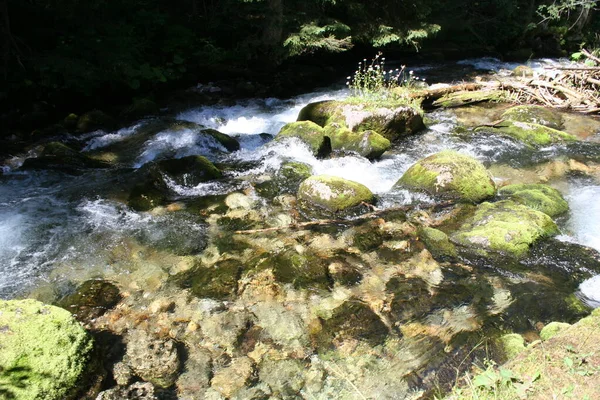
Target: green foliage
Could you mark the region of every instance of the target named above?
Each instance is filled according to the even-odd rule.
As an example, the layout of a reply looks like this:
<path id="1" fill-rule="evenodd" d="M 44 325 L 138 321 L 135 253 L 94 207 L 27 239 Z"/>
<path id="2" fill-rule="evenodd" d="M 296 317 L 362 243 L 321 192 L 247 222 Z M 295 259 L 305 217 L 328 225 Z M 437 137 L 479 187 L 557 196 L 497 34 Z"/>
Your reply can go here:
<path id="1" fill-rule="evenodd" d="M 321 26 L 317 25 L 314 21 L 302 26 L 299 32 L 293 33 L 284 41 L 283 45 L 290 56 L 294 56 L 321 51 L 336 53 L 346 51 L 352 47 L 350 32 L 350 27 L 338 21 Z"/>

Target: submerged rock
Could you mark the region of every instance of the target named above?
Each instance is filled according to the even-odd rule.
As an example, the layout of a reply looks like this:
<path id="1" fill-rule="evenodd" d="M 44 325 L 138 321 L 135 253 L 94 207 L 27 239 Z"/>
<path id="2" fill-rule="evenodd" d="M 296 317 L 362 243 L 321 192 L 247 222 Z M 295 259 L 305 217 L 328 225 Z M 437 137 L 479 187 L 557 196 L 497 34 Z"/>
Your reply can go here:
<path id="1" fill-rule="evenodd" d="M 474 132 L 489 132 L 494 134 L 498 134 L 509 137 L 527 144 L 534 147 L 544 146 L 564 142 L 572 142 L 578 140 L 575 136 L 540 124 L 528 122 L 512 121 L 507 120 L 491 127 L 477 127 Z"/>
<path id="2" fill-rule="evenodd" d="M 421 227 L 418 232 L 420 238 L 431 253 L 435 258 L 456 257 L 457 253 L 454 245 L 449 240 L 448 236 L 442 231 L 429 227 Z"/>
<path id="3" fill-rule="evenodd" d="M 527 105 L 513 107 L 503 113 L 501 118 L 515 122 L 530 123 L 542 125 L 553 129 L 560 130 L 563 126 L 563 118 L 561 114 L 556 111 L 553 111 L 540 106 Z"/>
<path id="4" fill-rule="evenodd" d="M 78 169 L 97 168 L 107 168 L 111 165 L 103 161 L 93 159 L 59 142 L 52 142 L 45 145 L 39 157 L 26 159 L 21 168 L 27 170 L 50 169 L 58 169 L 67 172 L 73 172 Z"/>
<path id="5" fill-rule="evenodd" d="M 242 272 L 242 267 L 239 261 L 233 260 L 225 260 L 218 262 L 215 266 L 209 267 L 199 263 L 191 269 L 180 273 L 170 279 L 182 288 L 188 289 L 196 296 L 202 298 L 210 298 L 220 300 L 232 299 L 236 296 L 238 285 L 238 280 Z"/>
<path id="6" fill-rule="evenodd" d="M 551 217 L 555 217 L 559 215 L 563 214 L 569 210 L 568 204 L 561 195 L 559 191 L 547 185 L 541 184 L 515 184 L 503 187 L 499 191 L 499 195 L 504 198 L 507 198 L 520 204 L 525 205 L 535 210 L 543 212 Z"/>
<path id="7" fill-rule="evenodd" d="M 364 203 L 372 203 L 374 200 L 374 195 L 367 187 L 359 183 L 341 178 L 327 175 L 318 175 L 309 178 L 302 182 L 298 190 L 297 196 L 300 207 L 309 214 L 333 214 L 351 212 L 359 207 Z"/>
<path id="8" fill-rule="evenodd" d="M 119 290 L 115 285 L 107 281 L 101 280 L 88 280 L 82 284 L 77 288 L 76 292 L 62 299 L 58 305 L 68 310 L 80 321 L 86 323 L 102 315 L 107 311 L 112 308 L 120 301 L 121 297 Z"/>
<path id="9" fill-rule="evenodd" d="M 302 121 L 289 123 L 282 127 L 274 140 L 279 140 L 287 138 L 297 138 L 308 146 L 315 156 L 320 157 L 326 157 L 331 151 L 331 140 L 325 133 L 322 127 L 310 121 Z"/>
<path id="10" fill-rule="evenodd" d="M 213 375 L 211 386 L 225 397 L 230 398 L 245 387 L 251 379 L 254 371 L 254 362 L 249 357 L 241 357 L 233 360 L 229 366 L 218 371 Z"/>
<path id="11" fill-rule="evenodd" d="M 278 398 L 288 399 L 295 398 L 301 398 L 300 391 L 304 386 L 306 378 L 306 374 L 307 370 L 304 363 L 298 360 L 290 359 L 278 360 L 266 359 L 260 364 L 259 377 L 261 381 L 265 383 L 271 388 L 272 394 Z"/>
<path id="12" fill-rule="evenodd" d="M 167 388 L 173 385 L 176 381 L 180 366 L 180 361 L 175 342 L 170 339 L 166 339 L 155 337 L 143 330 L 136 329 L 129 333 L 128 338 L 126 356 L 126 362 L 131 367 L 135 374 L 144 380 L 162 388 Z"/>
<path id="13" fill-rule="evenodd" d="M 479 205 L 473 216 L 468 220 L 455 232 L 450 235 L 450 241 L 482 256 L 491 256 L 491 253 L 498 253 L 509 256 L 519 258 L 527 254 L 530 245 L 539 239 L 557 234 L 559 229 L 548 215 L 512 201 L 506 200 L 495 203 L 484 203 Z"/>
<path id="14" fill-rule="evenodd" d="M 176 183 L 180 185 L 192 187 L 204 182 L 211 180 L 222 178 L 222 173 L 212 162 L 205 157 L 201 156 L 190 156 L 182 158 L 158 161 L 158 168 Z"/>
<path id="15" fill-rule="evenodd" d="M 463 155 L 454 151 L 446 150 L 421 160 L 409 168 L 394 186 L 420 191 L 443 198 L 476 203 L 494 196 L 496 192 L 495 185 L 490 174 L 480 162 L 469 156 Z"/>
<path id="16" fill-rule="evenodd" d="M 93 344 L 92 339 L 69 312 L 60 308 L 44 304 L 34 300 L 20 300 L 0 301 L 0 395 L 6 399 L 41 400 L 61 400 L 75 398 L 89 365 Z"/>

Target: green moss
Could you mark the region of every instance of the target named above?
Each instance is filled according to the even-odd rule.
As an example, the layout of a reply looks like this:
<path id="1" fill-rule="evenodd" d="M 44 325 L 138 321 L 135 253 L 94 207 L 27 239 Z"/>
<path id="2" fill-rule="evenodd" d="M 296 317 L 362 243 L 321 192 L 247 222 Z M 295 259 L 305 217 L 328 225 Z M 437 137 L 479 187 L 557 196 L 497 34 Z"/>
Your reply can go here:
<path id="1" fill-rule="evenodd" d="M 422 240 L 426 247 L 432 254 L 435 258 L 446 257 L 456 257 L 457 253 L 454 245 L 449 240 L 448 236 L 443 231 L 428 227 L 421 227 L 418 232 L 420 239 Z"/>
<path id="2" fill-rule="evenodd" d="M 331 152 L 331 145 L 329 137 L 326 136 L 322 127 L 311 121 L 301 121 L 286 124 L 276 136 L 275 140 L 279 140 L 287 138 L 296 138 L 307 144 L 313 153 L 317 156 L 323 157 L 327 155 Z"/>
<path id="3" fill-rule="evenodd" d="M 551 217 L 555 217 L 568 211 L 568 204 L 561 195 L 559 191 L 547 185 L 541 184 L 515 184 L 506 186 L 500 189 L 499 193 L 502 197 L 507 198 L 536 210 L 543 212 Z"/>
<path id="4" fill-rule="evenodd" d="M 496 190 L 491 176 L 480 162 L 473 158 L 450 150 L 446 150 L 428 157 L 411 166 L 394 186 L 419 191 L 423 191 L 435 196 L 469 202 L 479 202 L 494 195 Z"/>
<path id="5" fill-rule="evenodd" d="M 91 338 L 78 322 L 65 310 L 33 300 L 22 300 L 0 301 L 0 397 L 8 399 L 23 400 L 61 400 L 74 398 L 82 379 L 87 369 L 93 345 Z"/>
<path id="6" fill-rule="evenodd" d="M 238 281 L 242 272 L 242 265 L 237 260 L 224 260 L 212 267 L 208 267 L 198 264 L 191 269 L 180 273 L 172 277 L 171 280 L 180 287 L 190 290 L 192 294 L 200 298 L 210 298 L 220 300 L 234 299 L 237 293 Z"/>
<path id="7" fill-rule="evenodd" d="M 535 123 L 513 121 L 506 121 L 492 127 L 480 127 L 475 129 L 476 133 L 482 131 L 496 133 L 510 137 L 534 147 L 548 145 L 561 142 L 568 142 L 577 141 L 576 137 L 567 133 Z"/>
<path id="8" fill-rule="evenodd" d="M 195 186 L 200 183 L 215 179 L 222 178 L 222 172 L 209 160 L 205 157 L 201 156 L 189 156 L 184 158 L 164 160 L 158 163 L 159 168 L 164 172 L 179 185 Z"/>
<path id="9" fill-rule="evenodd" d="M 378 159 L 386 151 L 391 147 L 390 141 L 381 135 L 374 131 L 365 131 L 358 133 L 343 127 L 340 128 L 333 125 L 328 125 L 325 129 L 325 133 L 331 140 L 332 150 L 351 151 L 369 159 Z"/>
<path id="10" fill-rule="evenodd" d="M 572 326 L 571 324 L 560 322 L 551 322 L 543 328 L 540 333 L 540 338 L 545 341 L 555 336 L 560 332 Z"/>
<path id="11" fill-rule="evenodd" d="M 525 340 L 521 335 L 514 333 L 510 334 L 506 334 L 496 339 L 496 344 L 507 360 L 513 359 L 514 358 L 526 349 L 525 344 Z"/>
<path id="12" fill-rule="evenodd" d="M 343 118 L 339 112 L 339 108 L 340 102 L 331 100 L 317 102 L 311 103 L 301 109 L 297 118 L 297 121 L 311 121 L 320 126 L 323 127 L 333 122 L 344 123 Z"/>
<path id="13" fill-rule="evenodd" d="M 288 249 L 266 258 L 262 258 L 255 268 L 257 270 L 271 269 L 275 278 L 278 282 L 291 284 L 296 288 L 328 289 L 330 283 L 327 274 L 326 264 L 323 260 L 309 254 L 300 254 L 294 250 Z"/>
<path id="14" fill-rule="evenodd" d="M 211 136 L 218 142 L 226 148 L 226 149 L 231 152 L 240 150 L 240 145 L 238 141 L 230 136 L 213 129 L 205 129 L 200 132 Z"/>
<path id="15" fill-rule="evenodd" d="M 483 90 L 479 91 L 461 91 L 452 93 L 445 95 L 433 102 L 433 106 L 448 108 L 459 107 L 484 102 L 501 102 L 506 100 L 506 96 L 504 92 L 500 90 Z"/>
<path id="16" fill-rule="evenodd" d="M 333 213 L 344 211 L 358 206 L 362 203 L 372 203 L 374 200 L 374 194 L 365 186 L 356 182 L 337 177 L 325 175 L 320 175 L 311 177 L 302 182 L 299 188 L 297 197 L 302 208 L 309 209 L 318 208 Z"/>
<path id="17" fill-rule="evenodd" d="M 553 129 L 560 130 L 563 125 L 563 118 L 558 112 L 550 110 L 540 106 L 526 105 L 512 107 L 503 113 L 502 118 L 510 121 L 517 122 L 530 123 L 542 125 Z"/>
<path id="18" fill-rule="evenodd" d="M 495 203 L 484 203 L 479 206 L 473 216 L 456 232 L 450 236 L 450 240 L 454 243 L 469 249 L 477 254 L 485 256 L 490 256 L 489 252 L 496 252 L 518 258 L 526 255 L 531 244 L 539 239 L 557 234 L 559 229 L 549 216 L 541 212 L 511 201 L 506 200 Z"/>

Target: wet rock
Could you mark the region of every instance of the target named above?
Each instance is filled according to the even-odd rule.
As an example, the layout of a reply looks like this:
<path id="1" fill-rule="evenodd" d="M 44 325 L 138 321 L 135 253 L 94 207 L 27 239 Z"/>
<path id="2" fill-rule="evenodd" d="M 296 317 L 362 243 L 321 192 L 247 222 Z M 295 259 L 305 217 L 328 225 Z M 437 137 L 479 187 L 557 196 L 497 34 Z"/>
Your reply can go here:
<path id="1" fill-rule="evenodd" d="M 307 325 L 299 313 L 282 303 L 274 300 L 270 301 L 259 302 L 250 308 L 257 319 L 256 326 L 262 329 L 259 336 L 266 338 L 287 350 L 304 352 L 310 343 L 309 341 Z"/>
<path id="2" fill-rule="evenodd" d="M 255 269 L 259 271 L 266 269 L 271 269 L 277 282 L 292 284 L 296 288 L 327 289 L 330 283 L 328 279 L 325 261 L 311 254 L 302 254 L 293 249 L 286 249 L 275 254 L 271 254 L 268 258 L 264 258 L 256 265 Z"/>
<path id="3" fill-rule="evenodd" d="M 316 341 L 321 348 L 326 349 L 332 345 L 339 346 L 345 341 L 350 340 L 354 340 L 363 341 L 373 346 L 375 346 L 384 342 L 389 332 L 388 328 L 382 321 L 380 317 L 367 305 L 357 300 L 349 300 L 332 310 L 331 316 L 321 321 L 322 325 L 320 332 L 313 333 Z"/>
<path id="4" fill-rule="evenodd" d="M 546 146 L 557 143 L 568 142 L 573 142 L 577 140 L 575 136 L 537 123 L 513 121 L 507 120 L 491 127 L 477 127 L 474 132 L 486 132 L 506 136 L 534 147 Z"/>
<path id="5" fill-rule="evenodd" d="M 495 203 L 484 203 L 479 205 L 474 215 L 459 228 L 459 230 L 450 235 L 450 239 L 453 243 L 462 246 L 470 251 L 483 256 L 490 256 L 494 252 L 513 257 L 519 258 L 527 254 L 531 245 L 539 239 L 557 234 L 559 229 L 549 216 L 541 212 L 511 201 L 506 200 Z"/>
<path id="6" fill-rule="evenodd" d="M 539 106 L 527 105 L 520 106 L 516 106 L 509 109 L 502 114 L 502 118 L 511 121 L 516 122 L 529 123 L 541 125 L 554 129 L 559 130 L 563 128 L 563 117 L 559 112 Z"/>
<path id="7" fill-rule="evenodd" d="M 490 174 L 480 162 L 469 156 L 463 155 L 454 151 L 446 150 L 423 159 L 411 166 L 395 185 L 397 187 L 426 192 L 431 195 L 447 199 L 476 203 L 494 196 L 497 190 Z"/>
<path id="8" fill-rule="evenodd" d="M 310 215 L 313 214 L 327 214 L 329 215 L 351 213 L 357 209 L 364 203 L 373 203 L 375 197 L 370 190 L 365 186 L 359 183 L 337 177 L 326 175 L 311 176 L 300 184 L 297 195 L 298 203 L 302 210 Z"/>
<path id="9" fill-rule="evenodd" d="M 310 165 L 300 162 L 291 161 L 283 163 L 275 178 L 275 183 L 278 187 L 280 193 L 296 193 L 301 182 L 308 178 L 312 175 L 313 169 Z"/>
<path id="10" fill-rule="evenodd" d="M 326 157 L 331 151 L 331 141 L 329 137 L 325 135 L 323 128 L 316 124 L 310 121 L 287 123 L 279 132 L 274 140 L 281 140 L 287 138 L 296 138 L 308 145 L 313 154 L 318 157 Z"/>
<path id="11" fill-rule="evenodd" d="M 74 399 L 89 368 L 93 344 L 92 339 L 68 311 L 33 300 L 20 300 L 0 301 L 0 383 L 0 395 L 8 399 L 26 399 L 55 400 Z"/>
<path id="12" fill-rule="evenodd" d="M 132 381 L 134 373 L 130 367 L 126 363 L 122 362 L 118 362 L 113 366 L 112 371 L 115 381 L 118 385 L 122 386 L 126 386 Z"/>
<path id="13" fill-rule="evenodd" d="M 424 226 L 419 229 L 418 233 L 420 238 L 423 242 L 428 250 L 430 251 L 434 258 L 443 258 L 448 257 L 452 258 L 458 256 L 454 245 L 449 240 L 448 236 L 442 231 L 429 227 Z"/>
<path id="14" fill-rule="evenodd" d="M 356 285 L 362 281 L 363 275 L 360 270 L 358 266 L 342 261 L 336 261 L 329 264 L 327 268 L 328 273 L 331 278 L 334 282 L 344 286 L 352 286 Z"/>
<path id="15" fill-rule="evenodd" d="M 74 172 L 79 169 L 98 168 L 107 168 L 111 165 L 105 162 L 93 159 L 59 142 L 52 142 L 45 145 L 39 157 L 26 159 L 21 168 L 27 170 L 52 169 L 57 169 L 69 173 Z"/>
<path id="16" fill-rule="evenodd" d="M 540 338 L 545 341 L 555 336 L 560 332 L 573 325 L 567 323 L 561 322 L 551 322 L 542 329 L 540 333 Z"/>
<path id="17" fill-rule="evenodd" d="M 177 390 L 181 398 L 186 398 L 195 399 L 199 394 L 199 390 L 210 387 L 210 382 L 213 372 L 213 367 L 212 358 L 209 351 L 202 348 L 190 348 L 189 358 L 186 361 L 182 373 L 178 378 L 176 382 Z"/>
<path id="18" fill-rule="evenodd" d="M 386 291 L 394 296 L 393 297 L 390 306 L 390 313 L 392 320 L 396 325 L 423 317 L 432 307 L 432 297 L 427 284 L 423 279 L 402 276 L 392 278 L 386 285 Z"/>
<path id="19" fill-rule="evenodd" d="M 201 156 L 189 156 L 183 158 L 165 160 L 158 162 L 158 168 L 176 183 L 183 186 L 196 186 L 201 183 L 211 180 L 222 178 L 222 173 L 212 162 L 205 157 Z"/>
<path id="20" fill-rule="evenodd" d="M 242 266 L 239 261 L 233 260 L 225 260 L 218 262 L 215 266 L 208 267 L 200 263 L 189 270 L 180 273 L 172 277 L 171 281 L 183 288 L 188 289 L 196 296 L 202 298 L 210 298 L 220 300 L 234 299 L 236 295 L 238 286 L 238 281 L 242 272 Z"/>
<path id="21" fill-rule="evenodd" d="M 173 385 L 176 381 L 180 366 L 180 362 L 178 353 L 175 342 L 170 339 L 165 339 L 156 337 L 141 329 L 136 329 L 129 333 L 128 338 L 125 360 L 135 373 L 138 376 L 144 380 L 162 388 L 167 388 Z"/>
<path id="22" fill-rule="evenodd" d="M 218 371 L 217 371 L 212 379 L 211 386 L 225 397 L 230 398 L 238 392 L 248 384 L 252 378 L 254 370 L 254 363 L 249 357 L 241 357 L 232 360 L 229 366 Z"/>
<path id="23" fill-rule="evenodd" d="M 125 387 L 116 387 L 99 393 L 95 400 L 157 400 L 159 399 L 155 394 L 154 386 L 148 382 L 136 382 L 129 386 Z"/>
<path id="24" fill-rule="evenodd" d="M 234 210 L 238 209 L 245 210 L 250 210 L 254 206 L 255 202 L 252 198 L 242 193 L 236 193 L 228 194 L 224 201 L 228 208 Z"/>
<path id="25" fill-rule="evenodd" d="M 541 184 L 515 184 L 506 186 L 500 189 L 498 194 L 503 198 L 507 198 L 517 203 L 525 205 L 535 210 L 543 212 L 551 217 L 555 217 L 562 214 L 566 213 L 569 209 L 568 203 L 563 198 L 559 191 L 547 185 Z"/>
<path id="26" fill-rule="evenodd" d="M 525 339 L 519 334 L 514 333 L 503 335 L 496 339 L 495 344 L 505 360 L 509 360 L 514 359 L 517 355 L 521 353 L 526 349 L 525 344 Z"/>
<path id="27" fill-rule="evenodd" d="M 64 308 L 73 314 L 76 319 L 84 323 L 88 323 L 92 320 L 102 315 L 108 310 L 112 309 L 121 299 L 120 291 L 115 285 L 107 281 L 101 280 L 88 280 L 79 286 L 76 292 L 62 299 L 57 305 Z"/>
<path id="28" fill-rule="evenodd" d="M 253 322 L 252 316 L 247 311 L 234 312 L 230 310 L 228 311 L 216 312 L 204 318 L 201 322 L 201 330 L 206 340 L 230 352 L 234 352 L 236 347 L 244 333 Z"/>
<path id="29" fill-rule="evenodd" d="M 77 132 L 85 133 L 97 130 L 102 129 L 110 130 L 116 128 L 116 121 L 112 117 L 105 113 L 99 110 L 94 110 L 84 114 L 78 119 L 77 126 Z"/>
<path id="30" fill-rule="evenodd" d="M 240 143 L 234 138 L 228 135 L 213 129 L 204 129 L 200 132 L 207 135 L 209 135 L 212 137 L 230 152 L 236 151 L 240 149 Z"/>
<path id="31" fill-rule="evenodd" d="M 513 69 L 513 74 L 517 77 L 533 77 L 534 73 L 533 69 L 527 66 L 523 65 L 519 65 Z"/>
<path id="32" fill-rule="evenodd" d="M 153 101 L 149 99 L 145 98 L 141 98 L 136 100 L 126 109 L 121 113 L 122 116 L 131 119 L 138 119 L 152 115 L 157 115 L 160 111 L 159 106 Z"/>
<path id="33" fill-rule="evenodd" d="M 134 186 L 128 198 L 127 202 L 128 206 L 137 211 L 147 211 L 159 206 L 164 205 L 168 200 L 167 191 L 168 189 L 162 180 L 152 180 L 148 179 L 146 182 L 138 184 Z"/>
<path id="34" fill-rule="evenodd" d="M 332 150 L 344 152 L 353 152 L 371 160 L 380 158 L 382 154 L 390 148 L 391 144 L 389 140 L 376 132 L 372 130 L 358 132 L 354 132 L 344 127 L 339 127 L 332 123 L 325 128 L 325 135 L 330 137 Z"/>
<path id="35" fill-rule="evenodd" d="M 259 374 L 259 379 L 271 388 L 272 395 L 278 397 L 285 399 L 292 399 L 301 397 L 300 392 L 304 386 L 306 370 L 304 363 L 298 360 L 289 359 L 279 360 L 267 359 L 260 363 Z"/>
<path id="36" fill-rule="evenodd" d="M 424 128 L 422 117 L 416 109 L 391 102 L 380 102 L 355 104 L 342 101 L 335 101 L 331 100 L 309 104 L 300 111 L 297 121 L 311 121 L 323 127 L 334 123 L 339 127 L 344 127 L 356 133 L 371 131 L 375 132 L 392 142 L 402 137 L 416 133 Z"/>

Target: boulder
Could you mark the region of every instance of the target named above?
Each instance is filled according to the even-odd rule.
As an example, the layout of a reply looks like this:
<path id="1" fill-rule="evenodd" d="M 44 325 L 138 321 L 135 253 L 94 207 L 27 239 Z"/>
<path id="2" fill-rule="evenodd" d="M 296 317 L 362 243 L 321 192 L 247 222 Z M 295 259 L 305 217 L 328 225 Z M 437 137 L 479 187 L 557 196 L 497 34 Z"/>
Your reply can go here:
<path id="1" fill-rule="evenodd" d="M 116 128 L 117 125 L 115 120 L 107 114 L 99 110 L 94 110 L 84 114 L 80 116 L 77 122 L 77 132 L 85 133 L 101 129 L 111 130 Z"/>
<path id="2" fill-rule="evenodd" d="M 93 159 L 59 142 L 51 142 L 46 144 L 38 157 L 26 159 L 21 168 L 25 170 L 54 169 L 61 170 L 68 173 L 72 173 L 79 169 L 98 168 L 107 168 L 111 165 L 103 161 Z"/>
<path id="3" fill-rule="evenodd" d="M 535 210 L 541 211 L 551 217 L 555 217 L 565 213 L 569 210 L 568 204 L 559 191 L 545 184 L 512 184 L 504 187 L 500 189 L 498 194 L 503 198 L 507 198 L 513 201 L 527 206 Z"/>
<path id="4" fill-rule="evenodd" d="M 449 240 L 448 236 L 443 232 L 434 228 L 424 226 L 419 229 L 418 233 L 420 238 L 431 253 L 435 258 L 454 257 L 457 255 L 455 247 Z"/>
<path id="5" fill-rule="evenodd" d="M 541 125 L 558 130 L 562 129 L 564 121 L 562 115 L 556 111 L 550 110 L 541 106 L 529 105 L 523 105 L 519 106 L 516 106 L 509 109 L 502 114 L 503 119 L 515 122 L 532 123 Z"/>
<path id="6" fill-rule="evenodd" d="M 358 104 L 342 101 L 335 101 L 331 100 L 308 104 L 299 112 L 298 121 L 311 121 L 323 127 L 336 123 L 338 127 L 345 127 L 354 132 L 374 131 L 391 141 L 416 133 L 424 128 L 423 120 L 419 111 L 411 107 L 398 104 L 393 102 L 371 104 L 362 102 Z"/>
<path id="7" fill-rule="evenodd" d="M 201 133 L 208 135 L 212 137 L 230 152 L 236 151 L 240 150 L 240 144 L 237 140 L 226 134 L 220 132 L 214 129 L 202 129 Z"/>
<path id="8" fill-rule="evenodd" d="M 531 245 L 539 239 L 558 234 L 558 228 L 549 216 L 541 212 L 509 200 L 505 200 L 495 203 L 484 203 L 479 205 L 473 216 L 469 219 L 455 232 L 450 235 L 451 242 L 461 246 L 476 254 L 484 256 L 490 256 L 494 253 L 499 253 L 506 256 L 518 258 L 526 255 Z"/>
<path id="9" fill-rule="evenodd" d="M 546 126 L 535 123 L 506 120 L 496 125 L 475 128 L 475 132 L 486 132 L 506 136 L 526 144 L 533 147 L 539 147 L 564 142 L 573 142 L 577 140 L 575 136 Z"/>
<path id="10" fill-rule="evenodd" d="M 341 178 L 327 175 L 320 175 L 310 177 L 302 182 L 298 190 L 297 196 L 298 202 L 302 210 L 310 214 L 316 213 L 333 214 L 351 212 L 365 203 L 372 203 L 374 200 L 374 195 L 367 187 L 359 183 Z"/>
<path id="11" fill-rule="evenodd" d="M 395 185 L 394 187 L 426 192 L 431 195 L 447 199 L 476 203 L 494 196 L 496 192 L 495 185 L 490 174 L 479 161 L 469 156 L 458 153 L 454 151 L 446 150 L 428 157 L 419 161 L 408 169 Z"/>
<path id="12" fill-rule="evenodd" d="M 354 132 L 349 129 L 343 127 L 339 128 L 332 124 L 325 128 L 325 134 L 330 138 L 332 150 L 354 152 L 364 157 L 372 160 L 380 158 L 382 154 L 390 148 L 391 144 L 389 140 L 376 132 L 371 130 L 360 132 Z"/>
<path id="13" fill-rule="evenodd" d="M 326 157 L 331 151 L 331 143 L 330 138 L 326 136 L 322 127 L 311 121 L 300 121 L 286 124 L 279 132 L 275 138 L 275 140 L 281 140 L 287 138 L 296 138 L 308 145 L 313 154 L 318 157 Z"/>
<path id="14" fill-rule="evenodd" d="M 180 367 L 180 361 L 176 345 L 172 339 L 156 337 L 141 329 L 135 329 L 129 333 L 125 358 L 126 362 L 137 376 L 144 380 L 162 388 L 167 388 L 173 385 L 177 378 Z"/>
<path id="15" fill-rule="evenodd" d="M 222 173 L 212 162 L 205 157 L 201 156 L 189 156 L 183 158 L 164 160 L 158 162 L 159 169 L 163 172 L 178 185 L 187 186 L 196 186 L 201 183 L 211 180 L 222 178 Z"/>
<path id="16" fill-rule="evenodd" d="M 560 332 L 572 326 L 572 325 L 567 323 L 561 322 L 550 322 L 548 325 L 544 326 L 540 332 L 540 338 L 545 341 L 555 336 Z"/>
<path id="17" fill-rule="evenodd" d="M 0 397 L 8 399 L 25 400 L 59 400 L 75 398 L 89 365 L 93 344 L 91 337 L 73 317 L 68 311 L 33 300 L 20 300 L 0 301 Z"/>
<path id="18" fill-rule="evenodd" d="M 525 343 L 525 339 L 520 334 L 512 333 L 503 335 L 496 339 L 494 343 L 502 355 L 505 360 L 511 360 L 521 353 L 526 349 Z"/>
<path id="19" fill-rule="evenodd" d="M 517 77 L 533 77 L 534 75 L 534 70 L 531 68 L 527 66 L 523 65 L 518 65 L 520 66 L 515 67 L 512 72 Z"/>

